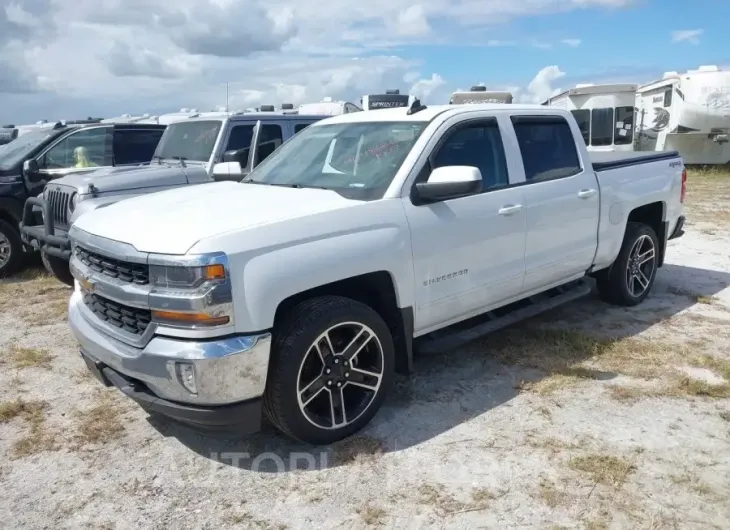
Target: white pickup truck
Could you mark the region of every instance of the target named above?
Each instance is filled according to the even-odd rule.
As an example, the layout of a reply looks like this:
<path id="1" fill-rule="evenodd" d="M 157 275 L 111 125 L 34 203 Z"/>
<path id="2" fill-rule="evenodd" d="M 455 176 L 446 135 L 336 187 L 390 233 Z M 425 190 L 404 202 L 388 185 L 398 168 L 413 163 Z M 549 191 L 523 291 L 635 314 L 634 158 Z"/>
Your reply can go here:
<path id="1" fill-rule="evenodd" d="M 663 262 L 668 239 L 682 235 L 686 172 L 677 153 L 605 154 L 592 163 L 573 116 L 558 108 L 528 105 L 457 105 L 426 107 L 415 101 L 411 107 L 347 114 L 316 122 L 280 147 L 241 182 L 224 182 L 172 190 L 126 200 L 82 216 L 71 228 L 71 270 L 76 280 L 68 317 L 89 369 L 107 386 L 114 385 L 146 409 L 195 426 L 249 432 L 259 429 L 264 415 L 285 434 L 308 443 L 331 443 L 364 428 L 381 407 L 395 374 L 411 371 L 414 350 L 445 348 L 590 292 L 585 277 L 595 277 L 601 297 L 612 303 L 633 306 L 645 299 Z"/>

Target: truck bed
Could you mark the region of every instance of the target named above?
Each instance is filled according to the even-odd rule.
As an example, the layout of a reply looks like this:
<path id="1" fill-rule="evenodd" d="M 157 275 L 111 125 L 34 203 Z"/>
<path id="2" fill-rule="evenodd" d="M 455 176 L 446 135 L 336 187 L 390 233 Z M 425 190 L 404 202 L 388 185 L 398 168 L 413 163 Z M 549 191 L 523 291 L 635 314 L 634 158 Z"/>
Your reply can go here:
<path id="1" fill-rule="evenodd" d="M 589 152 L 590 157 L 594 170 L 598 172 L 616 168 L 632 166 L 651 162 L 676 158 L 680 156 L 677 151 L 664 151 L 662 152 Z"/>

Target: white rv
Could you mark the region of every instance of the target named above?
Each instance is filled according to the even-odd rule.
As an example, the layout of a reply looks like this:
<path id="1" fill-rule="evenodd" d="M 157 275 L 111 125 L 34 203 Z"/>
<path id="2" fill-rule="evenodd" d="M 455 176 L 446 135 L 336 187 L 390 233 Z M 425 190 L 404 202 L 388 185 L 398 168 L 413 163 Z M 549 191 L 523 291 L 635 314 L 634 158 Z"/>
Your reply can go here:
<path id="1" fill-rule="evenodd" d="M 570 111 L 576 119 L 589 151 L 633 151 L 635 104 L 637 84 L 604 84 L 600 85 L 584 84 L 565 91 L 546 100 L 542 105 L 557 106 Z"/>
<path id="2" fill-rule="evenodd" d="M 637 119 L 637 135 L 636 150 L 654 151 L 677 150 L 686 163 L 706 165 L 725 164 L 730 162 L 730 70 L 721 70 L 716 66 L 701 66 L 696 70 L 690 70 L 686 73 L 668 72 L 661 79 L 639 87 L 636 95 Z"/>
<path id="3" fill-rule="evenodd" d="M 390 108 L 411 107 L 416 98 L 415 96 L 404 94 L 400 94 L 400 91 L 396 89 L 386 90 L 384 94 L 377 94 L 365 95 L 361 97 L 361 104 L 362 110 L 367 111 Z"/>
<path id="4" fill-rule="evenodd" d="M 363 109 L 350 102 L 338 100 L 339 101 L 335 101 L 330 97 L 325 97 L 321 102 L 300 104 L 298 108 L 298 113 L 305 115 L 319 115 L 332 116 L 362 111 Z M 284 109 L 283 104 L 281 109 Z"/>
<path id="5" fill-rule="evenodd" d="M 471 87 L 470 91 L 457 91 L 453 93 L 449 101 L 450 104 L 468 104 L 491 103 L 511 104 L 513 101 L 513 96 L 510 92 L 504 91 L 488 91 L 486 86 L 477 85 Z"/>

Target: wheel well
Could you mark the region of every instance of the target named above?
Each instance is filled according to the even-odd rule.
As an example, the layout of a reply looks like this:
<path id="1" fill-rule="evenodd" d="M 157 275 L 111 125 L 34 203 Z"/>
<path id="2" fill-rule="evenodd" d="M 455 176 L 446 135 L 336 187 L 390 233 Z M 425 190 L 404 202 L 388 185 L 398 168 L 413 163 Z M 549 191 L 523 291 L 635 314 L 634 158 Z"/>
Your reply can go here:
<path id="1" fill-rule="evenodd" d="M 396 371 L 404 375 L 410 373 L 412 366 L 413 308 L 398 308 L 394 284 L 391 275 L 385 271 L 378 271 L 341 280 L 313 288 L 296 294 L 282 301 L 277 308 L 274 321 L 275 328 L 282 317 L 288 313 L 295 306 L 308 299 L 330 295 L 342 296 L 364 303 L 376 311 L 387 324 L 393 337 L 396 357 L 395 361 Z"/>
<path id="2" fill-rule="evenodd" d="M 19 220 L 14 217 L 10 212 L 4 209 L 0 209 L 0 219 L 10 224 L 14 228 L 16 229 L 18 233 L 20 232 L 18 226 Z"/>
<path id="3" fill-rule="evenodd" d="M 628 218 L 628 222 L 635 222 L 644 224 L 651 227 L 657 235 L 659 243 L 659 255 L 658 266 L 663 266 L 667 237 L 667 227 L 664 219 L 665 205 L 661 202 L 655 202 L 638 207 L 631 211 Z"/>

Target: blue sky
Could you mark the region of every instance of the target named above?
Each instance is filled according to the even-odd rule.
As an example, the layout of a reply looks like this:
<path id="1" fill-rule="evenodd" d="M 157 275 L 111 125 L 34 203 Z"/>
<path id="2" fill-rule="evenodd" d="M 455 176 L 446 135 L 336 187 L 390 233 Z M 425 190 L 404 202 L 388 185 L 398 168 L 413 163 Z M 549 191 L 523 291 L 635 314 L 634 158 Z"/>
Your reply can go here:
<path id="1" fill-rule="evenodd" d="M 424 72 L 437 72 L 451 83 L 466 87 L 477 82 L 485 82 L 488 86 L 503 85 L 525 86 L 539 70 L 547 65 L 557 65 L 567 75 L 557 83 L 567 85 L 582 81 L 599 82 L 621 80 L 649 81 L 665 71 L 695 68 L 701 64 L 730 65 L 730 0 L 699 0 L 692 2 L 673 0 L 646 0 L 633 7 L 617 9 L 596 8 L 580 9 L 564 13 L 522 17 L 494 27 L 479 28 L 475 33 L 482 45 L 421 45 L 401 48 L 401 56 L 424 59 Z M 488 46 L 489 40 L 514 42 L 514 45 Z M 679 40 L 673 41 L 674 32 L 690 32 L 696 30 L 700 32 L 694 39 L 688 33 L 675 35 Z M 580 44 L 571 41 L 572 46 L 563 42 L 570 39 L 580 40 Z"/>
<path id="2" fill-rule="evenodd" d="M 371 0 L 366 4 L 343 0 L 202 0 L 126 0 L 61 2 L 54 0 L 22 0 L 7 18 L 0 15 L 0 122 L 9 123 L 148 112 L 154 114 L 185 108 L 211 109 L 226 104 L 226 83 L 231 84 L 230 104 L 235 109 L 271 104 L 319 101 L 326 96 L 357 102 L 361 96 L 393 88 L 416 95 L 428 103 L 445 103 L 452 91 L 482 82 L 493 89 L 513 89 L 518 101 L 540 102 L 556 89 L 567 89 L 578 83 L 649 82 L 669 70 L 685 71 L 707 63 L 730 68 L 730 0 L 473 0 Z"/>

